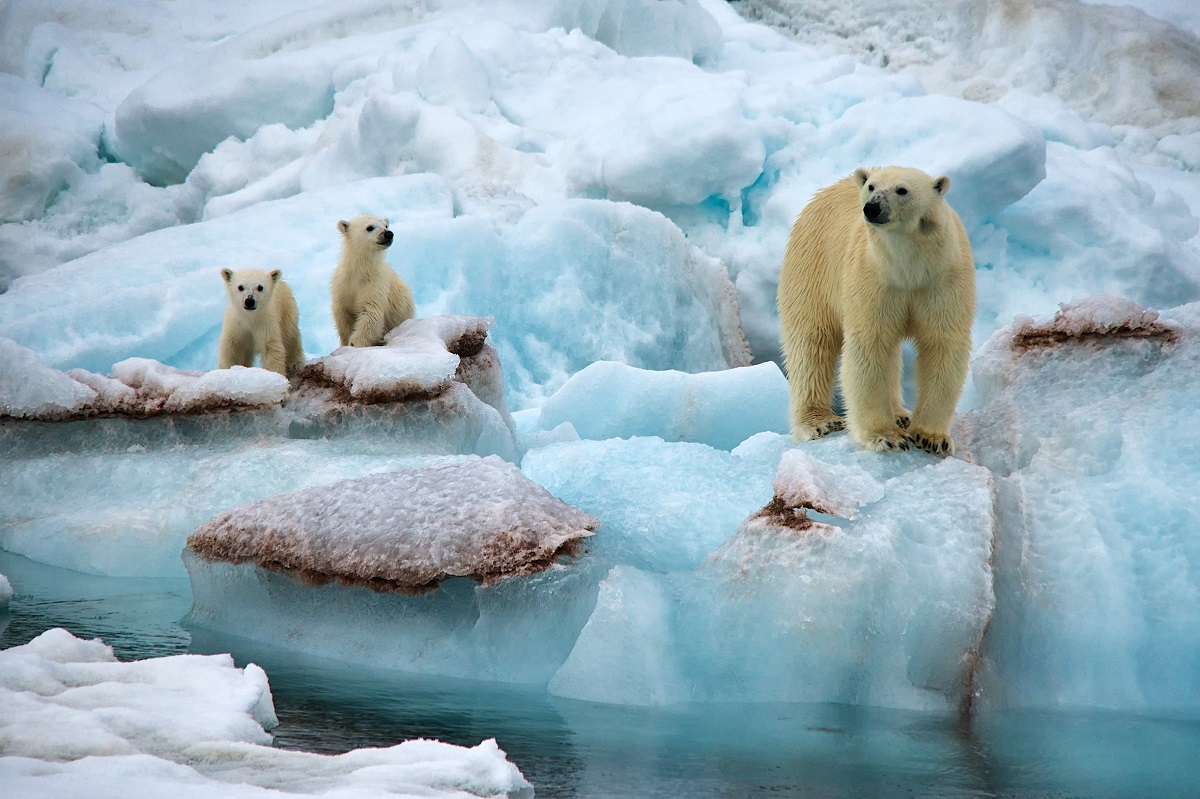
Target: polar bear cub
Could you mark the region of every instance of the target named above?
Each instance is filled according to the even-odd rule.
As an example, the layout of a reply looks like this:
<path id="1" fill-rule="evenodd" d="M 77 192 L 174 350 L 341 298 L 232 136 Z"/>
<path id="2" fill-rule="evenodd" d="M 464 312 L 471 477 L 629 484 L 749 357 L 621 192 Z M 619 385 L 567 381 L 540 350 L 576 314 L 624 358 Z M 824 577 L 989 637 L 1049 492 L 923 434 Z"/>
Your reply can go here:
<path id="1" fill-rule="evenodd" d="M 221 270 L 228 297 L 218 348 L 219 366 L 224 369 L 236 365 L 252 367 L 256 356 L 261 356 L 262 367 L 285 376 L 298 372 L 304 361 L 296 301 L 290 287 L 282 281 L 280 270 L 241 269 L 236 272 L 226 268 Z"/>
<path id="2" fill-rule="evenodd" d="M 949 431 L 968 368 L 975 303 L 974 258 L 962 221 L 944 199 L 951 181 L 909 167 L 858 169 L 854 174 L 818 192 L 803 210 L 792 227 L 778 286 L 778 305 L 785 362 L 788 372 L 792 433 L 799 441 L 815 438 L 848 425 L 851 439 L 874 452 L 908 448 L 911 443 L 935 454 L 951 454 L 955 447 Z M 901 342 L 908 337 L 916 341 L 917 404 L 912 414 L 903 406 L 901 384 Z M 848 418 L 837 417 L 832 408 L 835 366 L 841 354 L 840 380 Z"/>
<path id="3" fill-rule="evenodd" d="M 415 314 L 414 300 L 410 289 L 385 260 L 384 254 L 393 241 L 393 233 L 388 228 L 388 219 L 367 215 L 360 215 L 348 221 L 339 221 L 337 227 L 343 237 L 341 256 L 331 279 L 332 313 L 342 346 L 371 346 L 382 344 L 387 333 Z"/>

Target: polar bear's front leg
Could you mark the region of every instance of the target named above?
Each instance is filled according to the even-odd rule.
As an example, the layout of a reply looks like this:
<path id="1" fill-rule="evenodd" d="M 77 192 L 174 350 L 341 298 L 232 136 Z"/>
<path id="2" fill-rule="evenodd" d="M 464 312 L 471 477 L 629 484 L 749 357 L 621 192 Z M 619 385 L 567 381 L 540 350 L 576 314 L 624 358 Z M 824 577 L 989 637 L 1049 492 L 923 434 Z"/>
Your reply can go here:
<path id="1" fill-rule="evenodd" d="M 970 351 L 969 346 L 953 345 L 936 339 L 918 340 L 918 354 L 916 364 L 918 391 L 918 402 L 908 434 L 915 445 L 934 454 L 951 455 L 955 449 L 950 430 L 956 406 L 967 375 Z"/>
<path id="2" fill-rule="evenodd" d="M 900 358 L 900 342 L 848 333 L 843 356 L 841 373 L 843 393 L 847 408 L 847 419 L 851 438 L 866 449 L 881 452 L 909 449 L 909 440 L 898 424 L 897 409 L 893 408 L 900 391 L 900 370 L 897 364 Z"/>
<path id="3" fill-rule="evenodd" d="M 374 346 L 382 343 L 385 332 L 384 310 L 376 306 L 366 306 L 358 316 L 350 333 L 348 342 L 350 346 L 361 347 Z"/>

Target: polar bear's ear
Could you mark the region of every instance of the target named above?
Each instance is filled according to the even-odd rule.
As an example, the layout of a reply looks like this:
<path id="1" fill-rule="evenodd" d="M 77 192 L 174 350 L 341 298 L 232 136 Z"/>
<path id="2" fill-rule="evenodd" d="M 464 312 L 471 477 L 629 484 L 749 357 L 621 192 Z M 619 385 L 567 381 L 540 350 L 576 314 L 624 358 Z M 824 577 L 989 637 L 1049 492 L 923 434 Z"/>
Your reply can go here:
<path id="1" fill-rule="evenodd" d="M 388 218 L 384 218 L 383 220 L 383 224 L 385 228 L 389 226 L 390 223 Z"/>
<path id="2" fill-rule="evenodd" d="M 275 269 L 270 272 L 269 276 L 273 284 L 274 283 L 278 283 L 281 278 L 281 270 Z"/>
<path id="3" fill-rule="evenodd" d="M 934 190 L 940 195 L 944 196 L 947 192 L 950 186 L 950 180 L 948 176 L 943 175 L 934 180 L 933 185 Z"/>
<path id="4" fill-rule="evenodd" d="M 342 220 L 337 223 L 337 227 L 340 232 L 344 235 L 348 233 L 350 226 L 349 222 Z"/>
<path id="5" fill-rule="evenodd" d="M 869 178 L 869 174 L 866 169 L 860 167 L 852 174 L 857 184 L 861 188 L 866 183 Z"/>
<path id="6" fill-rule="evenodd" d="M 220 269 L 220 273 L 225 283 L 230 283 L 232 279 L 233 275 L 233 271 L 227 268 Z"/>

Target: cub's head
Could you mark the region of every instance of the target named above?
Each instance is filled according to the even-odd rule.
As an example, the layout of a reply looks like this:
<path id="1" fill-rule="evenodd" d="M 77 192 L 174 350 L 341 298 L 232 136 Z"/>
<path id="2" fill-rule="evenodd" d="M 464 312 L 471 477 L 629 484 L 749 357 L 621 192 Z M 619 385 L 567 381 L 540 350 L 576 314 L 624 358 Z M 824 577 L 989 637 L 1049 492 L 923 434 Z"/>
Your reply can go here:
<path id="1" fill-rule="evenodd" d="M 393 242 L 393 233 L 388 228 L 388 219 L 369 215 L 359 215 L 348 221 L 343 220 L 338 222 L 337 226 L 343 237 L 345 246 L 360 250 L 365 250 L 369 252 L 386 250 Z"/>
<path id="2" fill-rule="evenodd" d="M 281 270 L 268 271 L 256 269 L 244 269 L 236 271 L 224 268 L 221 273 L 231 305 L 238 309 L 251 312 L 264 308 L 269 304 L 274 289 L 281 279 Z"/>
<path id="3" fill-rule="evenodd" d="M 933 178 L 921 170 L 912 168 L 891 166 L 869 169 L 860 168 L 855 171 L 854 178 L 859 188 L 860 203 L 865 221 L 874 227 L 913 230 L 923 219 L 940 207 L 950 186 L 950 179 L 946 176 Z"/>

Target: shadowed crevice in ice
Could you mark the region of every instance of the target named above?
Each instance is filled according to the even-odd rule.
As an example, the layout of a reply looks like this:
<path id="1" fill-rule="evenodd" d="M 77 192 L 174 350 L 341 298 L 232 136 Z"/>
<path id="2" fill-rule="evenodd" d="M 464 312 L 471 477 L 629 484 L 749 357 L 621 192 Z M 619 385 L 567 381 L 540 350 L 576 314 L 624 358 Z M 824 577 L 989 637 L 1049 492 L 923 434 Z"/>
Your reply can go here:
<path id="1" fill-rule="evenodd" d="M 1017 316 L 1011 328 L 1011 346 L 1015 353 L 1064 345 L 1089 343 L 1100 345 L 1119 339 L 1146 339 L 1169 345 L 1177 344 L 1183 331 L 1177 324 L 1160 321 L 1158 312 L 1152 309 L 1145 309 L 1127 298 L 1111 295 L 1103 296 L 1061 304 L 1052 321 L 1036 320 L 1027 316 Z"/>
<path id="2" fill-rule="evenodd" d="M 792 450 L 783 455 L 773 484 L 774 494 L 771 501 L 747 521 L 761 520 L 769 526 L 783 527 L 798 531 L 810 530 L 814 527 L 829 528 L 833 526 L 808 517 L 808 510 L 827 516 L 850 520 L 858 517 L 860 508 L 883 498 L 883 488 L 878 481 L 858 468 L 821 463 L 801 450 Z"/>
<path id="3" fill-rule="evenodd" d="M 268 498 L 220 515 L 188 536 L 188 549 L 206 559 L 248 563 L 292 575 L 313 586 L 333 582 L 375 590 L 417 594 L 430 591 L 449 577 L 469 577 L 485 585 L 545 570 L 563 556 L 578 554 L 580 543 L 598 527 L 597 520 L 559 500 L 497 457 L 482 460 L 379 474 Z"/>

